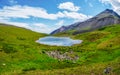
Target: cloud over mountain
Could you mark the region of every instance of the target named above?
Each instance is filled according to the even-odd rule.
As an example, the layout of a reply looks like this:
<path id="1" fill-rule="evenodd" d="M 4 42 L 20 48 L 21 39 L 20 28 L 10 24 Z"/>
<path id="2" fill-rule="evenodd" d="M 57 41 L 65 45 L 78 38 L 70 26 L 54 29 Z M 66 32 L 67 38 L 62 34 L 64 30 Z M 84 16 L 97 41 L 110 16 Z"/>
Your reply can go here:
<path id="1" fill-rule="evenodd" d="M 117 12 L 119 15 L 120 13 L 120 0 L 98 0 L 101 2 L 105 4 L 110 4 L 112 6 L 113 10 Z"/>

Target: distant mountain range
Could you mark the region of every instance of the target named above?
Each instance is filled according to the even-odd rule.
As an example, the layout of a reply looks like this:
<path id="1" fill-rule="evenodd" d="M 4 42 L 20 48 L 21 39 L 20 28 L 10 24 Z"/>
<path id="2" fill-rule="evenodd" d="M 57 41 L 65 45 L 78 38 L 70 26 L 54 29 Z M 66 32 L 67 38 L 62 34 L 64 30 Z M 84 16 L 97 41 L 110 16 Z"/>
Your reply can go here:
<path id="1" fill-rule="evenodd" d="M 86 32 L 92 31 L 100 28 L 106 26 L 116 24 L 120 24 L 120 17 L 115 11 L 108 9 L 105 10 L 99 14 L 95 16 L 94 17 L 87 20 L 83 22 L 79 22 L 72 24 L 68 26 L 63 26 L 56 30 L 51 33 L 52 34 L 56 34 L 62 32 L 73 31 L 73 34 L 76 34 Z"/>

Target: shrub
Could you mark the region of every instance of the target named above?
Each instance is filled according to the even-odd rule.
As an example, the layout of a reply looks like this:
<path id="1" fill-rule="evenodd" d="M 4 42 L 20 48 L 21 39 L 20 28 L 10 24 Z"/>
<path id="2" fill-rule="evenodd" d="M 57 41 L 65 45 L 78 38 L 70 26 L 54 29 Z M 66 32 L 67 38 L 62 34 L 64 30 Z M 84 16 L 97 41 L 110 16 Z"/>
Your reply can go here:
<path id="1" fill-rule="evenodd" d="M 30 67 L 32 68 L 26 68 L 21 71 L 29 71 L 36 70 L 36 68 L 34 67 Z"/>
<path id="2" fill-rule="evenodd" d="M 2 50 L 6 53 L 12 53 L 17 52 L 17 49 L 15 47 L 17 46 L 10 44 L 4 44 L 2 48 Z"/>

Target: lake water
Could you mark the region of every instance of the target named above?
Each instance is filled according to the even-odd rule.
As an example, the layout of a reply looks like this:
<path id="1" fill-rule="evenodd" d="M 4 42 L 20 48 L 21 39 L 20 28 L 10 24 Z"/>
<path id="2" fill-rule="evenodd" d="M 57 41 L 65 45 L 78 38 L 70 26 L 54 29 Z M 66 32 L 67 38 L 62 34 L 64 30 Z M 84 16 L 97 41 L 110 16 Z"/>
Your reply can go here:
<path id="1" fill-rule="evenodd" d="M 35 42 L 37 42 L 41 44 L 50 45 L 63 46 L 71 46 L 75 44 L 79 44 L 83 41 L 81 40 L 74 40 L 68 37 L 59 37 L 50 36 L 41 38 L 40 39 Z"/>

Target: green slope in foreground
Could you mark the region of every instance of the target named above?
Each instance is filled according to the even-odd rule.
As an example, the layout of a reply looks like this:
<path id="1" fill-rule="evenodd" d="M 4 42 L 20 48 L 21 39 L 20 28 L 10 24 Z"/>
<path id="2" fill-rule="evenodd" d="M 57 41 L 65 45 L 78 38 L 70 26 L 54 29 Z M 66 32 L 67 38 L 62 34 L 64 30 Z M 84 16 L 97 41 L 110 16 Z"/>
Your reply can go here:
<path id="1" fill-rule="evenodd" d="M 67 32 L 63 33 L 56 34 L 55 36 L 68 36 L 74 39 L 79 39 L 83 40 L 83 43 L 69 47 L 61 47 L 63 46 L 58 47 L 54 46 L 50 46 L 38 44 L 35 42 L 38 38 L 46 36 L 48 36 L 48 35 L 37 33 L 31 31 L 26 29 L 12 26 L 4 25 L 1 24 L 0 27 L 0 74 L 5 75 L 104 75 L 104 73 L 103 72 L 106 67 L 110 67 L 111 69 L 110 73 L 112 74 L 110 75 L 119 75 L 120 73 L 120 25 L 114 25 L 107 27 L 105 27 L 95 31 L 76 35 L 72 35 L 72 31 Z M 52 50 L 58 50 L 62 52 L 67 52 L 71 50 L 75 52 L 75 53 L 79 55 L 80 59 L 74 63 L 70 61 L 60 61 L 47 56 L 44 52 L 46 51 L 50 51 Z"/>

